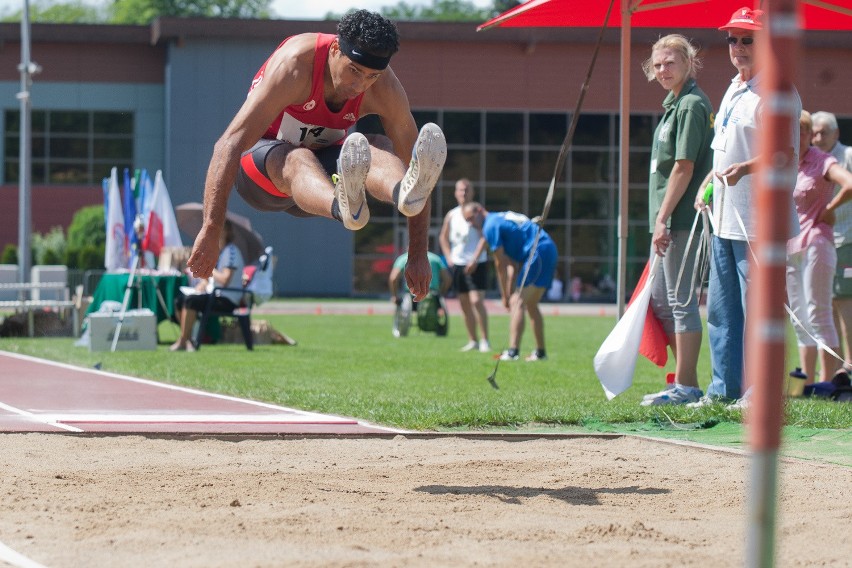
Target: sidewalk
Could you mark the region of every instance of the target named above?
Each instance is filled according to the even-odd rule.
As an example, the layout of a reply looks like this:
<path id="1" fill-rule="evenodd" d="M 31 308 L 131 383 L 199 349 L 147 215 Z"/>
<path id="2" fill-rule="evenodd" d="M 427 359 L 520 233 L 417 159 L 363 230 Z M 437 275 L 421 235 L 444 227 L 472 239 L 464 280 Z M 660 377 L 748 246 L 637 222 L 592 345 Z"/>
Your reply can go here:
<path id="1" fill-rule="evenodd" d="M 389 300 L 310 299 L 272 299 L 252 311 L 259 315 L 296 314 L 337 315 L 392 315 L 396 306 Z M 617 306 L 613 304 L 556 303 L 541 303 L 541 311 L 546 316 L 599 316 L 616 317 Z M 507 313 L 499 300 L 488 299 L 485 303 L 489 314 L 496 315 Z M 457 298 L 446 299 L 448 308 L 451 314 L 461 314 L 461 309 Z"/>

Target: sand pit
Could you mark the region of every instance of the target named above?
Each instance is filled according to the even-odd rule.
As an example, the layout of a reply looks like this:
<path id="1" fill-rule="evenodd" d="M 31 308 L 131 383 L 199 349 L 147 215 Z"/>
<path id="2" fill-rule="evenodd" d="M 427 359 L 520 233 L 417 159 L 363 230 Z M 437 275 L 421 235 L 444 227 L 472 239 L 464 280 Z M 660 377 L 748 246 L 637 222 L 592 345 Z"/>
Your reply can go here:
<path id="1" fill-rule="evenodd" d="M 746 504 L 750 461 L 747 456 L 627 437 L 613 438 L 532 439 L 516 441 L 451 438 L 335 439 L 271 439 L 147 438 L 139 436 L 90 437 L 48 434 L 3 434 L 0 543 L 47 567 L 95 567 L 462 566 L 593 566 L 597 567 L 742 566 L 745 553 Z M 781 462 L 778 528 L 778 566 L 850 566 L 852 540 L 846 537 L 852 501 L 852 468 L 802 461 Z"/>

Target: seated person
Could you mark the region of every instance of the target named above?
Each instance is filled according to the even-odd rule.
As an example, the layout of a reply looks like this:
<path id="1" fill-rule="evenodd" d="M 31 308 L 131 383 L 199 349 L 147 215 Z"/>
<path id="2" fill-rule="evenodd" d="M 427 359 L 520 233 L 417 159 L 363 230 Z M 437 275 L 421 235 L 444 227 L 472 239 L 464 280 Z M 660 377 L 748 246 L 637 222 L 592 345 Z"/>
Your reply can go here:
<path id="1" fill-rule="evenodd" d="M 213 287 L 227 287 L 240 288 L 242 275 L 244 267 L 244 260 L 238 247 L 233 243 L 234 237 L 234 230 L 230 221 L 226 220 L 220 241 L 220 253 L 216 266 L 209 281 L 201 279 L 195 287 L 197 293 L 188 295 L 181 294 L 176 300 L 176 316 L 180 325 L 180 336 L 176 342 L 170 346 L 170 351 L 194 351 L 195 347 L 190 339 L 193 327 L 197 319 L 198 312 L 203 311 L 207 307 Z M 226 311 L 236 309 L 238 304 L 242 297 L 242 291 L 223 291 L 220 295 L 214 298 L 213 308 L 218 311 Z"/>
<path id="2" fill-rule="evenodd" d="M 408 259 L 408 253 L 404 253 L 395 260 L 388 281 L 391 301 L 397 305 L 398 318 L 400 310 L 405 313 L 404 317 L 407 322 L 411 312 L 417 310 L 417 302 L 412 302 L 411 295 L 407 284 L 402 277 L 404 273 Z M 427 252 L 427 257 L 431 270 L 431 278 L 429 292 L 439 297 L 444 295 L 452 285 L 452 276 L 444 260 L 435 253 Z M 395 319 L 394 336 L 407 335 L 407 323 L 401 329 L 397 328 L 398 323 Z"/>

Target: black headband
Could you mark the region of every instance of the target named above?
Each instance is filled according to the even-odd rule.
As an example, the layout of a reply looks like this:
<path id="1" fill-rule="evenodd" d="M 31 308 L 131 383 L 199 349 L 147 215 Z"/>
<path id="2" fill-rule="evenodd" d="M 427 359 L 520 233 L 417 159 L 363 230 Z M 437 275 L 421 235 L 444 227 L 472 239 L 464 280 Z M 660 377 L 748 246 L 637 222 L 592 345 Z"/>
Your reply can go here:
<path id="1" fill-rule="evenodd" d="M 366 67 L 377 70 L 384 70 L 388 65 L 390 61 L 390 56 L 386 57 L 377 56 L 357 49 L 344 39 L 338 36 L 338 43 L 341 51 L 353 61 Z"/>

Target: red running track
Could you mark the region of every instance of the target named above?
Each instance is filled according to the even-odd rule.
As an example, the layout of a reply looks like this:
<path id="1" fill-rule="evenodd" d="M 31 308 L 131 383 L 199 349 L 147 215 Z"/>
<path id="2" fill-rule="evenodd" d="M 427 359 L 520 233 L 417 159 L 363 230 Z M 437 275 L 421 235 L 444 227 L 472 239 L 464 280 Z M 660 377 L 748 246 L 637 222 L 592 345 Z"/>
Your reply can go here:
<path id="1" fill-rule="evenodd" d="M 294 409 L 90 369 L 72 366 L 0 351 L 0 432 L 124 433 L 145 434 L 226 434 L 338 435 L 393 434 L 402 431 L 371 425 L 354 419 L 302 411 Z"/>

